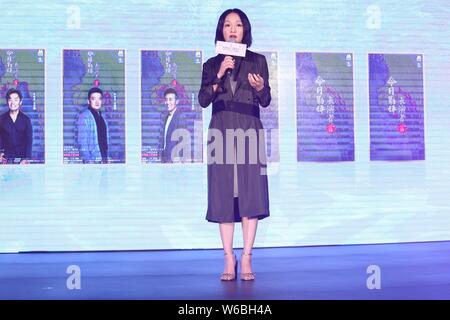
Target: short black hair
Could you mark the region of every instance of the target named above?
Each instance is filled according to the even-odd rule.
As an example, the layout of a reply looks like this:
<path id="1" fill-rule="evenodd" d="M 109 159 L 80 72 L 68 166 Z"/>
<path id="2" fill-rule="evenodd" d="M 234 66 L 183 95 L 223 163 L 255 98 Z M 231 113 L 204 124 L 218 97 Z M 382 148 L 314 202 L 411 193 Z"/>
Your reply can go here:
<path id="1" fill-rule="evenodd" d="M 103 92 L 100 88 L 96 87 L 94 87 L 92 88 L 88 91 L 88 100 L 90 100 L 90 96 L 94 93 L 100 93 L 103 98 Z"/>
<path id="2" fill-rule="evenodd" d="M 14 93 L 18 95 L 20 99 L 21 102 L 23 98 L 21 91 L 17 89 L 13 88 L 10 88 L 6 93 L 5 98 L 6 96 L 6 101 L 7 103 L 10 98 L 11 94 L 15 94 Z"/>
<path id="3" fill-rule="evenodd" d="M 251 26 L 250 22 L 246 14 L 240 9 L 235 8 L 233 9 L 229 9 L 223 12 L 219 18 L 216 30 L 215 43 L 218 41 L 225 41 L 223 34 L 223 27 L 225 22 L 225 18 L 231 13 L 235 13 L 238 14 L 243 24 L 243 36 L 242 43 L 247 45 L 247 47 L 250 47 L 252 43 L 252 39 Z"/>
<path id="4" fill-rule="evenodd" d="M 175 94 L 176 98 L 178 98 L 178 95 L 176 90 L 172 88 L 169 88 L 165 90 L 163 96 L 165 98 L 167 94 Z"/>

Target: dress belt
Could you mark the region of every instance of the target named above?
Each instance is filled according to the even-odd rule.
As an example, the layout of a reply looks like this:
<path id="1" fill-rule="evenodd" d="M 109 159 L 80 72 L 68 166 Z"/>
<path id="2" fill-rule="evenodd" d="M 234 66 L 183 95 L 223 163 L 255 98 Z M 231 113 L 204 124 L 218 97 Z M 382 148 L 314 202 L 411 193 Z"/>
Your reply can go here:
<path id="1" fill-rule="evenodd" d="M 232 101 L 225 102 L 223 101 L 218 101 L 214 103 L 213 102 L 212 115 L 225 111 L 234 112 L 247 115 L 253 116 L 258 118 L 260 117 L 259 106 L 251 104 L 244 103 Z"/>

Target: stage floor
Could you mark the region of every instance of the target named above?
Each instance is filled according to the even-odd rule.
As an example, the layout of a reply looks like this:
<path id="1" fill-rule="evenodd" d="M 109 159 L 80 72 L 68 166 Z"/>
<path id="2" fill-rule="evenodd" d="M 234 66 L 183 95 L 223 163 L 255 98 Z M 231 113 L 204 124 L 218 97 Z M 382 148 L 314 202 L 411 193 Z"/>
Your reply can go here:
<path id="1" fill-rule="evenodd" d="M 253 264 L 257 279 L 253 282 L 236 281 L 230 282 L 220 282 L 219 275 L 222 270 L 223 254 L 221 250 L 143 251 L 120 252 L 41 253 L 0 254 L 0 299 L 158 299 L 221 300 L 262 299 L 266 300 L 293 299 L 450 299 L 450 242 L 429 242 L 396 244 L 270 248 L 253 249 Z M 68 290 L 66 284 L 69 275 L 66 271 L 69 265 L 78 265 L 81 272 L 81 290 Z M 371 265 L 379 266 L 381 273 L 381 289 L 368 290 L 367 279 L 372 275 L 367 273 L 367 268 Z M 235 250 L 239 258 L 240 250 Z"/>

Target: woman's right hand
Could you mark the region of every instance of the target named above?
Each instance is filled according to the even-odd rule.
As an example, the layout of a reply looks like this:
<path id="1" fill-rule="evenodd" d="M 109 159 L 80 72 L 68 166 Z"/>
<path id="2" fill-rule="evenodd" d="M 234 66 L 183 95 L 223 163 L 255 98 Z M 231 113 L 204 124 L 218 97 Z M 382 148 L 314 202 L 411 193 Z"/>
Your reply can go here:
<path id="1" fill-rule="evenodd" d="M 217 73 L 217 77 L 220 79 L 224 76 L 228 69 L 234 69 L 234 58 L 230 56 L 225 56 L 225 57 L 220 66 L 219 72 Z"/>

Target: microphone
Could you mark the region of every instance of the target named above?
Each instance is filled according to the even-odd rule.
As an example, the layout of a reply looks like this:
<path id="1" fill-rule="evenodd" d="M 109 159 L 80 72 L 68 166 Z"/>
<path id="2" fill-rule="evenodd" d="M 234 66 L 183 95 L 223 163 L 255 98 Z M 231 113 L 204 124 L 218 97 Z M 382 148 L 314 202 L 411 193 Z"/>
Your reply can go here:
<path id="1" fill-rule="evenodd" d="M 229 68 L 228 67 L 226 74 L 227 72 L 227 76 L 231 77 L 233 72 L 233 69 Z M 236 42 L 236 40 L 233 36 L 232 38 L 229 38 L 227 42 L 234 43 Z M 234 60 L 234 56 L 232 56 L 233 58 Z"/>

